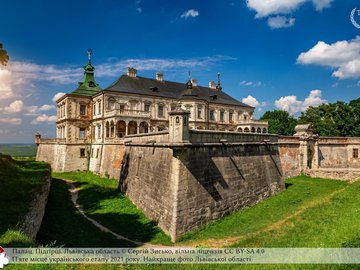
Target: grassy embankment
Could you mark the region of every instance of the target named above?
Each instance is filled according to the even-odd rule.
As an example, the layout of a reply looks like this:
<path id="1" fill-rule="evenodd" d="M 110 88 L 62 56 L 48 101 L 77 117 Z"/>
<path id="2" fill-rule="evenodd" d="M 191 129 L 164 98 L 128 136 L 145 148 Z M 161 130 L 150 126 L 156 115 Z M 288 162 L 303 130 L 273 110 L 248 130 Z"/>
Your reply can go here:
<path id="1" fill-rule="evenodd" d="M 352 184 L 335 180 L 315 179 L 303 176 L 286 180 L 287 189 L 279 194 L 256 205 L 232 214 L 220 220 L 213 222 L 185 235 L 178 240 L 177 245 L 212 246 L 216 247 L 225 246 L 270 247 L 325 247 L 360 246 L 360 181 Z M 116 191 L 117 182 L 112 179 L 105 179 L 86 172 L 80 173 L 71 173 L 53 174 L 57 177 L 74 180 L 80 189 L 79 203 L 83 206 L 89 216 L 116 232 L 132 239 L 140 241 L 168 245 L 170 240 L 125 197 Z"/>
<path id="2" fill-rule="evenodd" d="M 34 244 L 26 235 L 21 232 L 19 227 L 22 223 L 25 215 L 28 212 L 30 204 L 36 194 L 41 188 L 44 183 L 46 174 L 49 172 L 49 167 L 47 163 L 37 162 L 30 160 L 13 160 L 10 156 L 2 155 L 0 154 L 0 209 L 0 244 L 4 246 L 28 246 Z"/>

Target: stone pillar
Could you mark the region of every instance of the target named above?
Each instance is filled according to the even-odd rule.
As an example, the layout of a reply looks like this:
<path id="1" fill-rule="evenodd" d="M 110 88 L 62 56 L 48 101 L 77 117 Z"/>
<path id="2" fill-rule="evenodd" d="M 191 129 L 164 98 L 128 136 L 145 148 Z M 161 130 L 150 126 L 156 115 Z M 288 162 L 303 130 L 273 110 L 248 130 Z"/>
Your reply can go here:
<path id="1" fill-rule="evenodd" d="M 140 134 L 140 124 L 137 122 L 136 121 L 137 125 L 137 134 Z"/>
<path id="2" fill-rule="evenodd" d="M 128 134 L 128 122 L 125 122 L 126 128 L 125 136 L 129 135 Z"/>
<path id="3" fill-rule="evenodd" d="M 190 113 L 188 111 L 182 110 L 180 106 L 174 111 L 169 112 L 169 138 L 170 142 L 188 142 L 189 140 L 189 117 Z"/>
<path id="4" fill-rule="evenodd" d="M 306 138 L 300 138 L 300 158 L 299 163 L 300 161 L 299 167 L 301 172 L 305 171 L 307 169 L 308 151 L 308 143 Z"/>
<path id="5" fill-rule="evenodd" d="M 319 147 L 318 138 L 316 138 L 314 144 L 314 154 L 313 159 L 312 168 L 317 169 L 319 168 Z"/>

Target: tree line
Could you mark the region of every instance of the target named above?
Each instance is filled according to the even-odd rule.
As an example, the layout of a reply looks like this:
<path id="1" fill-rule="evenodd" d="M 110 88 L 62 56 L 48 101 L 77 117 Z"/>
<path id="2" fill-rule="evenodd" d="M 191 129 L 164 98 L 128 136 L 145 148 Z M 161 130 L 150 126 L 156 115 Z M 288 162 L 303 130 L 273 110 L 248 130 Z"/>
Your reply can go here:
<path id="1" fill-rule="evenodd" d="M 360 137 L 360 97 L 347 103 L 345 102 L 338 101 L 334 103 L 323 104 L 317 107 L 310 107 L 297 118 L 296 118 L 285 111 L 277 110 L 265 112 L 259 120 L 267 120 L 269 123 L 269 133 L 283 135 L 295 135 L 295 125 L 302 124 L 312 123 L 316 134 L 321 136 L 338 137 Z"/>

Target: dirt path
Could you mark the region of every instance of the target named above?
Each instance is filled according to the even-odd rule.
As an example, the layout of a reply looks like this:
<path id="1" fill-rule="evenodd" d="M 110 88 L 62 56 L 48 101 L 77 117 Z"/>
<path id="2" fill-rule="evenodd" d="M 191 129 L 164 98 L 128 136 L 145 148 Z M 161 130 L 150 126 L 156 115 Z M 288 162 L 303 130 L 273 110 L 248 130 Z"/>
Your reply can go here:
<path id="1" fill-rule="evenodd" d="M 84 210 L 81 205 L 79 205 L 77 201 L 78 199 L 79 192 L 79 188 L 76 188 L 73 181 L 65 179 L 61 179 L 67 184 L 69 191 L 71 195 L 71 199 L 75 207 L 76 207 L 83 217 L 89 221 L 100 230 L 104 232 L 112 234 L 115 238 L 121 240 L 125 240 L 138 246 L 145 247 L 145 248 L 154 247 L 163 247 L 165 246 L 158 245 L 154 245 L 137 241 L 132 240 L 124 236 L 118 234 L 114 232 L 108 228 L 102 225 L 90 217 L 86 215 L 85 211 Z"/>

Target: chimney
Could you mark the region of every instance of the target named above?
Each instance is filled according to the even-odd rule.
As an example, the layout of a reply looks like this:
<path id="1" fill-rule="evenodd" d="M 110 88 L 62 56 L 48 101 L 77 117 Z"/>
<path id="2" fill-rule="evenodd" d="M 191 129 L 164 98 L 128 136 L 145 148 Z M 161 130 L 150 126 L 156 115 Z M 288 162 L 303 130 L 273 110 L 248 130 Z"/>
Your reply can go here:
<path id="1" fill-rule="evenodd" d="M 136 69 L 132 67 L 128 67 L 127 75 L 130 77 L 136 77 L 137 75 L 137 70 Z"/>
<path id="2" fill-rule="evenodd" d="M 197 79 L 192 78 L 191 80 L 192 86 L 196 87 L 197 85 Z"/>
<path id="3" fill-rule="evenodd" d="M 216 82 L 212 81 L 210 81 L 209 84 L 209 88 L 214 89 L 216 89 Z"/>
<path id="4" fill-rule="evenodd" d="M 163 74 L 158 72 L 156 74 L 156 80 L 159 81 L 163 81 Z"/>

